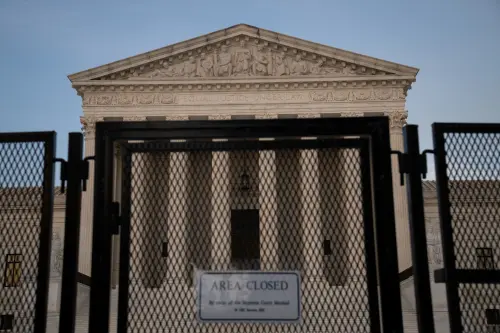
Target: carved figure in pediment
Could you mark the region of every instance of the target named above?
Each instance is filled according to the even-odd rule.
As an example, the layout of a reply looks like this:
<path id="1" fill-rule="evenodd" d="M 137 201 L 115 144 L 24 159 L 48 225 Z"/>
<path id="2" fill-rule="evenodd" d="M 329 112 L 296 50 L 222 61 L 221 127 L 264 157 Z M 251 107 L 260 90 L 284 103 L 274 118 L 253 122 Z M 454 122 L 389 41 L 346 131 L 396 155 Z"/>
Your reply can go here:
<path id="1" fill-rule="evenodd" d="M 198 61 L 197 70 L 197 76 L 204 77 L 213 77 L 214 75 L 214 61 L 212 56 L 211 55 L 207 55 L 203 53 L 202 52 L 201 57 Z"/>
<path id="2" fill-rule="evenodd" d="M 323 68 L 322 69 L 323 64 L 323 60 L 319 59 L 317 63 L 313 64 L 310 69 L 312 75 L 318 75 L 322 74 Z"/>
<path id="3" fill-rule="evenodd" d="M 325 67 L 324 64 L 325 63 L 323 59 L 319 59 L 317 62 L 312 65 L 311 64 L 310 70 L 311 74 L 316 75 L 325 75 L 334 73 L 338 73 L 338 69 L 334 68 Z"/>
<path id="4" fill-rule="evenodd" d="M 184 62 L 183 75 L 189 77 L 195 77 L 197 74 L 197 63 L 194 57 L 192 56 L 190 56 L 188 61 Z"/>
<path id="5" fill-rule="evenodd" d="M 342 68 L 342 74 L 347 76 L 356 74 L 355 70 L 353 69 L 349 66 L 346 66 Z"/>
<path id="6" fill-rule="evenodd" d="M 259 76 L 272 74 L 272 69 L 271 54 L 269 50 L 267 54 L 264 51 L 264 45 L 260 44 L 254 49 L 253 58 L 252 71 L 253 75 L 257 75 Z"/>
<path id="7" fill-rule="evenodd" d="M 166 62 L 162 66 L 166 69 L 162 70 L 163 76 L 172 77 L 178 77 L 183 76 L 184 69 L 184 65 L 183 63 L 179 64 L 170 64 Z"/>
<path id="8" fill-rule="evenodd" d="M 233 71 L 234 75 L 238 76 L 241 75 L 248 75 L 250 71 L 250 65 L 251 55 L 249 50 L 243 50 L 239 51 L 236 51 L 234 56 L 235 60 L 235 66 Z"/>
<path id="9" fill-rule="evenodd" d="M 292 60 L 290 66 L 290 74 L 293 75 L 303 75 L 308 74 L 309 70 L 308 69 L 308 65 L 306 61 L 302 59 L 301 55 L 296 55 L 295 59 Z"/>
<path id="10" fill-rule="evenodd" d="M 279 53 L 275 54 L 274 61 L 274 65 L 273 69 L 274 69 L 273 75 L 275 76 L 279 76 L 286 75 L 288 70 L 287 65 L 285 61 L 285 56 L 284 52 Z"/>
<path id="11" fill-rule="evenodd" d="M 232 72 L 232 56 L 227 45 L 222 45 L 219 55 L 216 51 L 214 58 L 215 58 L 215 62 L 214 66 L 215 70 L 215 75 L 218 76 L 231 76 Z"/>

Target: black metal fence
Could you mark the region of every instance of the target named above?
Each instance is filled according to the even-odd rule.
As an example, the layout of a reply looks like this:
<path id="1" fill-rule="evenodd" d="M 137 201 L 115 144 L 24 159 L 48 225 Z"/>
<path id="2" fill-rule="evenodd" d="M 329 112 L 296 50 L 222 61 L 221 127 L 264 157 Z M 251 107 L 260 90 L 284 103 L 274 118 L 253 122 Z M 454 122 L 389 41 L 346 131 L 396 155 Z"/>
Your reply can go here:
<path id="1" fill-rule="evenodd" d="M 163 331 L 198 332 L 246 332 L 311 331 L 402 332 L 402 324 L 397 265 L 388 120 L 384 118 L 361 118 L 357 119 L 334 119 L 180 122 L 105 122 L 97 124 L 93 257 L 89 330 L 106 332 L 109 324 L 109 299 L 110 287 L 111 231 L 120 231 L 120 274 L 118 308 L 118 332 Z M 228 317 L 201 324 L 199 302 L 196 298 L 197 273 L 212 270 L 225 272 L 292 271 L 299 272 L 302 315 L 298 323 L 227 323 Z M 122 177 L 121 189 L 114 186 L 112 176 L 114 163 L 121 163 Z M 120 217 L 115 216 L 118 203 L 113 202 L 114 192 L 121 193 Z M 112 153 L 116 144 L 120 144 L 121 162 L 116 162 Z M 357 139 L 338 138 L 357 135 Z"/>
<path id="2" fill-rule="evenodd" d="M 436 175 L 444 262 L 444 269 L 436 274 L 437 280 L 446 284 L 451 333 L 472 332 L 500 332 L 500 271 L 498 265 L 500 254 L 500 172 L 500 124 L 433 124 Z"/>
<path id="3" fill-rule="evenodd" d="M 118 314 L 118 332 L 159 331 L 213 332 L 294 331 L 368 332 L 402 332 L 393 207 L 388 123 L 386 118 L 252 121 L 162 122 L 135 123 L 107 122 L 97 125 L 93 258 L 89 331 L 108 332 L 112 234 L 120 233 L 121 242 Z M 67 161 L 55 158 L 55 133 L 0 133 L 0 331 L 41 333 L 46 331 L 54 185 L 54 162 L 62 162 L 62 183 L 67 186 L 64 260 L 59 332 L 73 332 L 75 327 L 80 201 L 89 165 L 82 158 L 82 135 L 71 133 Z M 500 236 L 500 124 L 434 124 L 434 152 L 444 263 L 444 269 L 435 272 L 436 282 L 445 282 L 451 333 L 500 331 L 500 271 L 498 267 Z M 195 297 L 201 274 L 210 271 L 241 273 L 286 271 L 297 272 L 300 277 L 301 321 L 294 323 L 230 323 L 214 320 L 202 323 Z M 425 154 L 419 152 L 417 126 L 408 125 L 405 129 L 406 151 L 400 155 L 400 172 L 407 175 L 414 284 L 419 332 L 433 333 L 434 327 L 425 236 L 421 175 L 426 173 Z M 121 159 L 116 159 L 113 150 L 120 146 Z M 120 202 L 112 202 L 120 193 Z"/>
<path id="4" fill-rule="evenodd" d="M 23 333 L 27 332 L 42 333 L 46 331 L 46 322 L 49 282 L 52 229 L 52 215 L 54 191 L 54 165 L 56 133 L 52 132 L 42 132 L 38 133 L 0 133 L 0 264 L 2 276 L 0 282 L 0 330 Z"/>

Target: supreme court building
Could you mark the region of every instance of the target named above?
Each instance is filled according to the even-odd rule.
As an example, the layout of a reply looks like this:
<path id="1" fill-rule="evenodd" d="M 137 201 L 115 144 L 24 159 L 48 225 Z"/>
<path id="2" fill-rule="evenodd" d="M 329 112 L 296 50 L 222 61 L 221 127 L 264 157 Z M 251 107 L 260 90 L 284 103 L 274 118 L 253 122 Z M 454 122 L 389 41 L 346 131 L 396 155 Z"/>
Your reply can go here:
<path id="1" fill-rule="evenodd" d="M 174 294 L 176 298 L 191 294 L 193 269 L 308 269 L 308 264 L 322 257 L 321 268 L 309 268 L 314 276 L 321 276 L 327 286 L 346 286 L 363 273 L 354 265 L 347 264 L 359 257 L 353 238 L 360 225 L 355 223 L 356 216 L 342 216 L 346 229 L 325 228 L 316 235 L 314 226 L 334 211 L 335 203 L 307 208 L 317 211 L 317 219 L 305 216 L 299 204 L 315 184 L 304 186 L 290 178 L 308 168 L 317 169 L 317 184 L 331 182 L 331 186 L 318 189 L 320 198 L 334 191 L 346 198 L 346 191 L 352 191 L 343 177 L 358 177 L 347 172 L 350 159 L 354 164 L 355 155 L 345 153 L 340 159 L 328 154 L 312 157 L 287 152 L 271 155 L 253 152 L 244 155 L 236 152 L 227 154 L 171 154 L 158 157 L 139 156 L 135 162 L 142 169 L 131 185 L 136 187 L 131 199 L 149 206 L 136 214 L 135 232 L 138 237 L 131 236 L 131 254 L 137 258 L 131 269 L 131 277 L 145 288 L 141 293 L 145 306 L 158 301 L 153 292 L 170 281 L 184 281 Z M 390 137 L 393 150 L 403 150 L 402 128 L 408 119 L 405 104 L 407 94 L 418 73 L 418 69 L 326 46 L 246 25 L 232 27 L 68 76 L 73 87 L 82 98 L 83 117 L 81 121 L 85 135 L 85 154 L 94 155 L 96 122 L 115 121 L 248 120 L 291 118 L 318 118 L 387 116 L 390 120 Z M 399 269 L 402 274 L 411 268 L 411 261 L 406 188 L 400 184 L 398 171 L 393 173 Z M 87 191 L 83 195 L 79 271 L 86 275 L 91 275 L 93 176 L 91 172 Z M 175 216 L 166 214 L 180 226 L 166 230 L 147 224 L 157 219 L 143 212 L 163 205 L 155 200 L 162 196 L 180 199 L 178 205 L 164 204 Z M 259 192 L 243 195 L 228 184 L 235 184 L 245 168 L 248 177 L 256 182 Z M 119 288 L 119 236 L 115 236 L 113 248 L 112 271 L 112 285 Z M 314 237 L 333 251 L 332 256 L 323 256 L 318 248 L 306 246 Z M 234 219 L 259 221 L 259 227 L 247 227 L 235 232 Z M 357 194 L 353 192 L 343 208 L 350 213 L 359 209 Z M 241 244 L 251 252 L 247 258 L 239 258 L 238 249 L 230 244 Z M 176 176 L 148 177 L 163 168 Z M 280 220 L 289 221 L 290 231 L 279 232 Z M 154 183 L 158 188 L 155 194 L 145 193 L 144 187 Z M 117 172 L 115 195 L 120 200 L 121 186 Z M 341 177 L 329 174 L 327 167 L 334 164 Z M 169 247 L 167 264 L 158 248 Z M 120 169 L 121 157 L 117 149 L 115 167 Z M 271 247 L 273 243 L 303 245 Z M 285 175 L 267 180 L 272 173 Z M 346 314 L 345 325 L 353 324 Z M 394 157 L 393 168 L 397 171 L 397 161 Z"/>

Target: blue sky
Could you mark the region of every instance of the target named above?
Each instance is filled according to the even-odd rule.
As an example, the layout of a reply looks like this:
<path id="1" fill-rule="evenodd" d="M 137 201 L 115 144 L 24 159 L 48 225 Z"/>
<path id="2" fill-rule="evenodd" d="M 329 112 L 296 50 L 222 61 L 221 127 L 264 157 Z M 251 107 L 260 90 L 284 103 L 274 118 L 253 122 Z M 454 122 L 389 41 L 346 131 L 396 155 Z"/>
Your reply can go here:
<path id="1" fill-rule="evenodd" d="M 409 92 L 407 103 L 410 123 L 419 125 L 422 149 L 432 147 L 431 122 L 500 122 L 500 66 L 500 0 L 429 0 L 315 1 L 282 0 L 222 1 L 143 1 L 1 0 L 0 5 L 0 57 L 2 72 L 0 83 L 0 131 L 27 131 L 54 130 L 58 132 L 58 156 L 66 157 L 67 132 L 80 130 L 81 101 L 72 88 L 66 75 L 240 23 L 245 23 L 320 43 L 420 68 L 417 81 Z"/>

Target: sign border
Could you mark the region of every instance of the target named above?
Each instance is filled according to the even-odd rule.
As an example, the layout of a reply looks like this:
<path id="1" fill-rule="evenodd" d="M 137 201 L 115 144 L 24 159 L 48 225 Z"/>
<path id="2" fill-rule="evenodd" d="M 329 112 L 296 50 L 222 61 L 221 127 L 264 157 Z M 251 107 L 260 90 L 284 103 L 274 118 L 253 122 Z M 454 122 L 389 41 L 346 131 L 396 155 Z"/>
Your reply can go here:
<path id="1" fill-rule="evenodd" d="M 300 322 L 302 317 L 301 314 L 302 307 L 301 300 L 301 277 L 299 271 L 278 271 L 274 272 L 244 271 L 222 271 L 218 272 L 214 271 L 198 271 L 198 276 L 196 289 L 198 293 L 197 302 L 197 318 L 199 322 L 204 323 L 224 322 L 227 323 L 242 323 L 246 322 L 259 323 L 296 323 Z M 297 295 L 298 299 L 297 306 L 298 314 L 297 318 L 289 319 L 273 319 L 275 318 L 265 319 L 232 318 L 230 319 L 218 318 L 204 319 L 201 314 L 202 280 L 201 280 L 204 275 L 222 275 L 224 274 L 234 274 L 265 275 L 273 275 L 277 274 L 286 275 L 294 275 L 297 279 Z"/>

